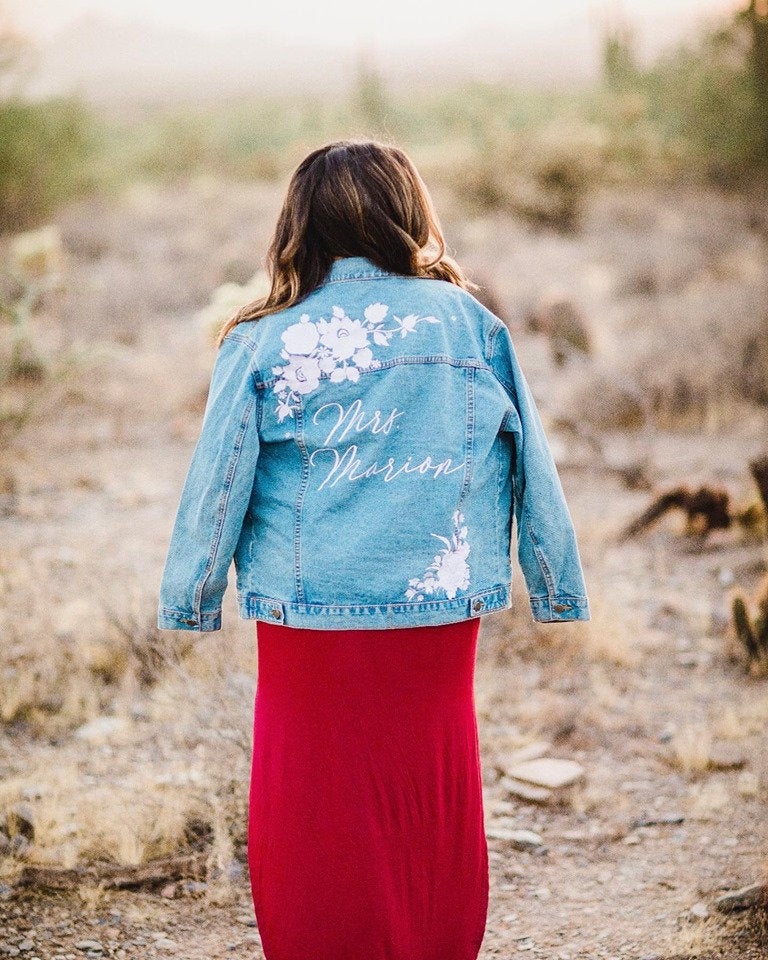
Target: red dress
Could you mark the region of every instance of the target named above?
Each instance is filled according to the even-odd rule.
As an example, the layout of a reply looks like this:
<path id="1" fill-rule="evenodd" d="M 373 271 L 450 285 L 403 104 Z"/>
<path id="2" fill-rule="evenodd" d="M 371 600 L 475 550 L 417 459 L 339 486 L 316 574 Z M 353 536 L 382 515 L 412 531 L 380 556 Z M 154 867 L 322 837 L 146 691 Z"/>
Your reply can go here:
<path id="1" fill-rule="evenodd" d="M 479 618 L 444 625 L 370 630 L 314 630 L 257 622 L 258 667 L 248 825 L 248 855 L 254 910 L 266 960 L 477 960 L 487 918 L 489 883 L 474 687 L 474 674 Z"/>

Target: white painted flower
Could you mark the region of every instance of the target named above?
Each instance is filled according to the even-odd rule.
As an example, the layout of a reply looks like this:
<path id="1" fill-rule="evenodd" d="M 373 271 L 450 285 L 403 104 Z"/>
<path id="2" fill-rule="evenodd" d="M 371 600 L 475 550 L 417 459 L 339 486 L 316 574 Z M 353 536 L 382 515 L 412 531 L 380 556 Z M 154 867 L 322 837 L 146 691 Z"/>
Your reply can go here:
<path id="1" fill-rule="evenodd" d="M 320 330 L 320 342 L 330 349 L 332 356 L 338 360 L 348 360 L 356 350 L 368 345 L 368 334 L 360 321 L 345 317 L 334 316 L 330 321 L 320 320 L 317 325 Z"/>
<path id="2" fill-rule="evenodd" d="M 445 591 L 448 598 L 453 599 L 456 595 L 457 590 L 467 588 L 469 584 L 469 567 L 467 563 L 467 557 L 469 553 L 469 545 L 465 543 L 460 545 L 455 549 L 447 548 L 443 550 L 435 557 L 433 562 L 436 569 L 436 579 L 438 587 Z"/>
<path id="3" fill-rule="evenodd" d="M 309 314 L 302 314 L 299 321 L 286 328 L 281 335 L 284 346 L 279 355 L 287 365 L 271 367 L 275 380 L 272 390 L 277 396 L 278 403 L 275 411 L 281 423 L 287 416 L 293 416 L 301 395 L 317 390 L 324 375 L 333 383 L 358 382 L 362 371 L 381 367 L 381 361 L 376 358 L 371 348 L 389 346 L 391 338 L 399 331 L 402 337 L 414 331 L 417 323 L 423 320 L 432 323 L 440 322 L 435 316 L 419 317 L 414 313 L 402 318 L 393 315 L 394 326 L 383 327 L 383 322 L 389 311 L 389 306 L 376 302 L 364 309 L 365 325 L 359 320 L 349 317 L 341 306 L 333 306 L 331 319 L 311 320 Z M 450 583 L 447 568 L 442 579 Z M 431 582 L 438 583 L 434 575 Z"/>
<path id="4" fill-rule="evenodd" d="M 311 322 L 309 315 L 305 313 L 300 317 L 300 321 L 286 328 L 281 335 L 286 350 L 289 354 L 310 355 L 319 342 L 320 334 L 315 323 Z"/>
<path id="5" fill-rule="evenodd" d="M 367 347 L 357 350 L 352 357 L 353 361 L 358 368 L 366 369 L 372 365 L 373 359 L 372 351 Z"/>
<path id="6" fill-rule="evenodd" d="M 381 323 L 388 312 L 388 306 L 378 302 L 368 306 L 364 311 L 364 315 L 369 324 L 377 324 Z"/>
<path id="7" fill-rule="evenodd" d="M 317 359 L 310 357 L 296 356 L 290 358 L 289 362 L 282 370 L 282 375 L 290 390 L 299 394 L 306 394 L 316 389 L 319 385 L 321 371 Z"/>
<path id="8" fill-rule="evenodd" d="M 470 551 L 464 517 L 457 509 L 452 516 L 454 531 L 450 539 L 436 534 L 431 534 L 445 544 L 434 558 L 432 564 L 428 566 L 422 579 L 417 577 L 409 579 L 409 586 L 404 593 L 407 599 L 423 600 L 426 595 L 444 594 L 448 599 L 455 599 L 458 590 L 466 590 L 470 583 L 470 570 L 467 560 Z"/>

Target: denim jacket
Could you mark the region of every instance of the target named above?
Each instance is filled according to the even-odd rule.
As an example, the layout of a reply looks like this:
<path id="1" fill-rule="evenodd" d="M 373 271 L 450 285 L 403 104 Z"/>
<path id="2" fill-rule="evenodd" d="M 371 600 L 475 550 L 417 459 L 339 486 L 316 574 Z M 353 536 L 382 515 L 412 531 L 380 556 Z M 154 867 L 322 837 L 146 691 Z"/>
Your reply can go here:
<path id="1" fill-rule="evenodd" d="M 316 629 L 356 629 L 417 626 L 452 622 L 511 607 L 513 530 L 534 621 L 589 620 L 589 606 L 573 525 L 540 418 L 505 324 L 467 291 L 447 281 L 405 276 L 385 271 L 363 256 L 334 260 L 323 283 L 298 304 L 231 329 L 215 359 L 202 427 L 182 491 L 160 586 L 158 627 L 210 632 L 221 628 L 221 608 L 231 561 L 235 564 L 240 617 Z"/>

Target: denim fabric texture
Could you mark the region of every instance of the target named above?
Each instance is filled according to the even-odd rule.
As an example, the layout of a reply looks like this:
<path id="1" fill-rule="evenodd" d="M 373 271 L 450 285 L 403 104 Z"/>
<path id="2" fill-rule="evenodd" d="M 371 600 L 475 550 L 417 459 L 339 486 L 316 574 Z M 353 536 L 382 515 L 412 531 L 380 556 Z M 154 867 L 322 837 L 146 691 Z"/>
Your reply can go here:
<path id="1" fill-rule="evenodd" d="M 160 586 L 158 627 L 209 632 L 221 629 L 221 606 L 233 560 L 240 617 L 316 629 L 367 629 L 448 623 L 511 607 L 512 551 L 516 549 L 535 622 L 591 619 L 574 528 L 540 417 L 505 324 L 468 292 L 448 281 L 404 276 L 383 270 L 363 256 L 334 260 L 322 285 L 297 305 L 232 328 L 216 355 L 202 425 L 180 498 Z"/>

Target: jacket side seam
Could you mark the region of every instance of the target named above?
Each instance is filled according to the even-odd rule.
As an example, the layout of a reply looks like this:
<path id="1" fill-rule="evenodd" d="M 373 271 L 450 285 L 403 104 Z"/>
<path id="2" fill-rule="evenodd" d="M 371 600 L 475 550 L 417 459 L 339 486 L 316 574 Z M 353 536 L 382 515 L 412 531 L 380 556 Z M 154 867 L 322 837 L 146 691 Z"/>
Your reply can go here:
<path id="1" fill-rule="evenodd" d="M 496 550 L 501 542 L 501 501 L 503 454 L 503 447 L 498 437 L 495 443 L 497 455 L 496 456 L 496 485 L 494 509 L 494 522 L 495 540 Z M 505 552 L 508 558 L 511 554 L 511 542 L 505 545 Z M 504 572 L 505 576 L 509 573 L 509 562 L 507 561 Z"/>
<path id="2" fill-rule="evenodd" d="M 248 402 L 244 412 L 236 435 L 234 447 L 229 461 L 225 477 L 224 486 L 220 499 L 217 514 L 217 520 L 211 547 L 203 574 L 195 590 L 193 610 L 200 619 L 202 615 L 202 596 L 208 580 L 212 572 L 221 537 L 235 470 L 242 450 L 243 440 L 247 426 L 256 403 L 256 396 Z"/>
<path id="3" fill-rule="evenodd" d="M 300 450 L 302 462 L 300 482 L 294 509 L 294 582 L 298 602 L 305 602 L 301 572 L 301 518 L 303 510 L 303 504 L 309 478 L 309 460 L 304 433 L 304 416 L 303 397 L 296 408 L 296 422 L 295 441 Z"/>
<path id="4" fill-rule="evenodd" d="M 474 373 L 473 368 L 468 368 L 466 376 L 466 395 L 465 462 L 464 476 L 458 502 L 460 507 L 468 492 L 472 476 L 474 449 L 474 426 L 475 406 Z"/>

